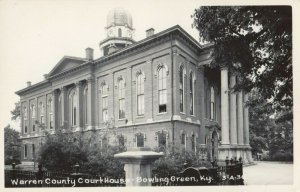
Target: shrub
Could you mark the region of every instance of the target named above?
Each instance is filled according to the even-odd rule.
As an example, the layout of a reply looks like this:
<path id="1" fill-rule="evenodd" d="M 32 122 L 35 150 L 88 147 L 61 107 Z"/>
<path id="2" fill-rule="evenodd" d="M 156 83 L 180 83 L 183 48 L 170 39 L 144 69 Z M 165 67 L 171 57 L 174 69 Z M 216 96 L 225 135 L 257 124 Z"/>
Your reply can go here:
<path id="1" fill-rule="evenodd" d="M 114 154 L 121 152 L 119 147 L 106 146 L 108 147 L 104 149 L 103 149 L 96 147 L 91 148 L 88 153 L 87 157 L 87 161 L 83 163 L 82 169 L 85 172 L 92 175 L 96 175 L 104 177 L 111 177 L 120 178 L 124 177 L 125 173 L 124 172 L 124 167 L 118 159 L 114 158 Z"/>
<path id="2" fill-rule="evenodd" d="M 184 151 L 185 152 L 172 152 L 159 159 L 154 162 L 153 167 L 153 174 L 157 176 L 158 177 L 166 177 L 172 175 L 177 175 L 187 167 L 210 167 L 211 165 L 209 162 L 201 160 L 196 154 L 192 152 L 188 152 Z"/>
<path id="3" fill-rule="evenodd" d="M 293 161 L 293 156 L 292 152 L 288 151 L 279 151 L 275 153 L 270 156 L 270 160 L 273 161 Z"/>
<path id="4" fill-rule="evenodd" d="M 74 166 L 76 163 L 83 164 L 83 162 L 87 161 L 87 155 L 83 145 L 80 140 L 77 139 L 76 135 L 72 135 L 58 131 L 55 135 L 46 134 L 46 141 L 42 146 L 39 155 L 38 162 L 43 165 L 43 167 L 50 171 L 59 171 L 70 172 L 74 171 Z"/>

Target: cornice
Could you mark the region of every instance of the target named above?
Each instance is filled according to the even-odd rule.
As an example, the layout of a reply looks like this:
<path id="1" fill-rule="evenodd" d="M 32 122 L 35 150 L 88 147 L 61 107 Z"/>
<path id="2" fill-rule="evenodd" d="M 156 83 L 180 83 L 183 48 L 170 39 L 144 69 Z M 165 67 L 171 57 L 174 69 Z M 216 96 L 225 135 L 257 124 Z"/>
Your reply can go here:
<path id="1" fill-rule="evenodd" d="M 185 44 L 186 44 L 193 49 L 196 53 L 201 50 L 201 45 L 178 25 L 175 26 L 170 28 L 159 33 L 153 35 L 122 49 L 117 52 L 107 56 L 101 57 L 98 59 L 94 61 L 95 65 L 109 61 L 121 58 L 122 56 L 124 57 L 130 55 L 130 54 L 140 52 L 154 46 L 170 40 L 174 37 L 176 38 L 180 37 Z"/>
<path id="2" fill-rule="evenodd" d="M 51 86 L 51 82 L 49 80 L 45 80 L 43 81 L 25 88 L 15 92 L 15 94 L 19 95 L 20 96 L 21 96 L 29 92 L 29 91 L 31 92 L 41 88 L 45 88 L 46 87 Z"/>

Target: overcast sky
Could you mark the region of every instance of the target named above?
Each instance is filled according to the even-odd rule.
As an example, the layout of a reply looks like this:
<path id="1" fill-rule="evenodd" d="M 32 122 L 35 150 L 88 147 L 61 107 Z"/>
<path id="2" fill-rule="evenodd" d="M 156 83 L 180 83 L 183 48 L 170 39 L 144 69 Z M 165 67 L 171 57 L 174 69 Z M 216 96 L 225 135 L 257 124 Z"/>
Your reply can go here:
<path id="1" fill-rule="evenodd" d="M 192 21 L 191 16 L 196 8 L 204 4 L 204 0 L 165 0 L 161 1 L 149 0 L 112 0 L 108 1 L 100 0 L 62 0 L 58 1 L 48 0 L 0 0 L 0 85 L 1 83 L 0 128 L 10 124 L 15 128 L 19 130 L 19 122 L 10 122 L 11 115 L 10 112 L 14 107 L 14 103 L 20 99 L 14 92 L 26 87 L 26 82 L 30 81 L 34 84 L 44 79 L 42 75 L 50 72 L 50 71 L 64 55 L 81 57 L 85 57 L 85 48 L 90 47 L 94 49 L 95 58 L 98 58 L 100 53 L 98 43 L 105 38 L 106 17 L 110 9 L 118 7 L 122 7 L 126 9 L 131 13 L 135 30 L 135 35 L 134 39 L 138 41 L 145 37 L 145 30 L 153 27 L 156 33 L 178 24 L 197 40 L 199 39 L 196 29 L 191 29 Z"/>
<path id="2" fill-rule="evenodd" d="M 156 33 L 178 24 L 182 27 L 197 40 L 199 40 L 197 30 L 191 28 L 192 20 L 191 16 L 195 8 L 199 7 L 201 1 L 167 1 L 131 1 L 77 0 L 52 1 L 48 0 L 11 0 L 0 2 L 0 35 L 1 41 L 0 48 L 1 52 L 0 65 L 1 100 L 0 113 L 0 127 L 4 127 L 8 124 L 19 130 L 19 122 L 10 122 L 11 115 L 10 112 L 14 107 L 14 103 L 20 99 L 14 92 L 26 87 L 26 82 L 30 81 L 34 84 L 44 79 L 42 75 L 49 72 L 64 55 L 81 57 L 85 57 L 85 48 L 90 47 L 94 49 L 95 58 L 98 58 L 100 53 L 98 43 L 105 38 L 106 17 L 110 9 L 118 7 L 122 7 L 131 13 L 135 30 L 135 35 L 134 39 L 138 41 L 145 38 L 145 30 L 153 27 Z"/>

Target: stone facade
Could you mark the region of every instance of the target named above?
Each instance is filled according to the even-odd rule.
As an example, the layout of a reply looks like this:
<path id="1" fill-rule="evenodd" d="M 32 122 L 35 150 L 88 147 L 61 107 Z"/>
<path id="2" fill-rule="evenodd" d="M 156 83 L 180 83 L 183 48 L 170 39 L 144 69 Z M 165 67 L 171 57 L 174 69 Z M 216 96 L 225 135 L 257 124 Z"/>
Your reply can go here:
<path id="1" fill-rule="evenodd" d="M 29 162 L 34 159 L 44 139 L 42 128 L 54 134 L 57 129 L 61 128 L 80 133 L 87 139 L 96 132 L 99 137 L 90 142 L 91 146 L 95 144 L 102 144 L 104 138 L 111 145 L 119 144 L 118 138 L 122 137 L 126 147 L 145 147 L 175 149 L 193 151 L 204 158 L 211 159 L 215 157 L 223 161 L 226 157 L 242 157 L 246 163 L 252 161 L 249 143 L 249 128 L 248 109 L 244 107 L 244 103 L 247 99 L 247 94 L 239 93 L 230 93 L 229 88 L 233 86 L 236 80 L 236 75 L 229 73 L 226 68 L 218 69 L 211 69 L 210 66 L 212 45 L 203 47 L 179 26 L 175 26 L 154 35 L 150 34 L 147 38 L 137 42 L 130 39 L 120 48 L 113 45 L 117 37 L 108 37 L 105 41 L 106 48 L 110 40 L 115 49 L 106 51 L 99 59 L 93 59 L 93 51 L 90 47 L 86 49 L 86 58 L 81 58 L 65 56 L 59 62 L 45 77 L 45 80 L 16 92 L 20 96 L 22 113 L 21 118 L 22 161 Z M 117 136 L 112 136 L 101 137 L 101 133 L 111 126 L 116 128 Z M 110 19 L 110 26 L 116 26 Z M 102 46 L 100 42 L 100 49 L 104 51 Z"/>

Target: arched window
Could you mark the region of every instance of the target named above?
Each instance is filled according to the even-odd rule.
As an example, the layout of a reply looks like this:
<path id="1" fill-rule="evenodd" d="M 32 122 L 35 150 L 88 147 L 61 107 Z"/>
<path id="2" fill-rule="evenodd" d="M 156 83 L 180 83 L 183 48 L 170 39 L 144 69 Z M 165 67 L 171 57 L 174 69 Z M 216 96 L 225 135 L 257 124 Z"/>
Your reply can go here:
<path id="1" fill-rule="evenodd" d="M 167 81 L 166 72 L 166 68 L 163 66 L 158 69 L 158 89 L 159 107 L 159 113 L 167 112 L 167 84 L 166 86 Z"/>
<path id="2" fill-rule="evenodd" d="M 190 115 L 194 115 L 194 79 L 192 71 L 190 74 Z"/>
<path id="3" fill-rule="evenodd" d="M 88 122 L 87 123 L 88 115 L 87 100 L 88 96 L 87 98 L 88 88 L 86 85 L 83 92 L 83 108 L 84 120 L 83 125 L 85 126 Z"/>
<path id="4" fill-rule="evenodd" d="M 124 119 L 125 117 L 125 81 L 122 79 L 121 78 L 118 82 L 118 91 L 119 107 L 119 119 Z"/>
<path id="5" fill-rule="evenodd" d="M 107 149 L 108 145 L 108 141 L 107 137 L 105 137 L 101 139 L 101 148 L 103 149 Z"/>
<path id="6" fill-rule="evenodd" d="M 49 128 L 52 129 L 53 129 L 53 125 L 54 127 L 53 122 L 54 124 L 53 114 L 54 108 L 53 110 L 54 105 L 53 107 L 53 102 L 51 98 L 48 100 L 49 115 Z"/>
<path id="7" fill-rule="evenodd" d="M 135 135 L 136 143 L 136 147 L 144 147 L 145 135 L 144 133 L 136 133 Z"/>
<path id="8" fill-rule="evenodd" d="M 192 134 L 191 139 L 191 146 L 193 151 L 196 151 L 196 138 L 194 134 Z"/>
<path id="9" fill-rule="evenodd" d="M 122 37 L 122 29 L 120 27 L 118 30 L 118 37 Z"/>
<path id="10" fill-rule="evenodd" d="M 23 124 L 24 128 L 24 133 L 27 133 L 27 116 L 28 118 L 27 111 L 27 107 L 24 107 L 23 110 L 23 122 L 24 126 Z"/>
<path id="11" fill-rule="evenodd" d="M 161 151 L 165 151 L 167 146 L 167 133 L 164 131 L 160 132 L 155 133 L 157 134 L 158 144 L 158 150 Z"/>
<path id="12" fill-rule="evenodd" d="M 102 118 L 104 122 L 107 121 L 108 121 L 108 86 L 104 83 L 103 82 L 101 89 L 101 95 L 102 111 Z"/>
<path id="13" fill-rule="evenodd" d="M 43 124 L 45 123 L 44 118 L 44 112 L 45 114 L 44 110 L 45 111 L 44 103 L 43 102 L 39 102 L 39 108 L 40 120 L 40 124 L 44 125 Z"/>
<path id="14" fill-rule="evenodd" d="M 34 104 L 32 104 L 31 107 L 31 117 L 32 121 L 31 119 L 32 126 L 32 130 L 34 133 L 35 129 L 35 123 L 36 113 L 36 109 Z"/>
<path id="15" fill-rule="evenodd" d="M 184 84 L 184 70 L 183 66 L 180 66 L 179 75 L 179 85 L 180 101 L 180 112 L 184 112 L 184 87 L 185 89 Z"/>
<path id="16" fill-rule="evenodd" d="M 186 137 L 185 133 L 182 133 L 181 136 L 181 144 L 184 145 L 186 144 Z"/>
<path id="17" fill-rule="evenodd" d="M 70 92 L 69 99 L 69 106 L 70 112 L 69 117 L 70 115 L 70 121 L 72 126 L 76 126 L 77 125 L 76 121 L 77 123 L 77 95 L 75 89 L 74 89 Z"/>
<path id="18" fill-rule="evenodd" d="M 210 119 L 214 120 L 215 118 L 215 92 L 213 86 L 211 86 L 210 89 Z"/>
<path id="19" fill-rule="evenodd" d="M 35 158 L 35 144 L 32 144 L 32 158 Z"/>
<path id="20" fill-rule="evenodd" d="M 144 81 L 145 77 L 143 73 L 143 72 L 140 71 L 137 75 L 137 115 L 139 116 L 144 115 Z"/>
<path id="21" fill-rule="evenodd" d="M 27 159 L 28 153 L 28 148 L 26 143 L 24 146 L 24 159 Z"/>
<path id="22" fill-rule="evenodd" d="M 119 147 L 120 149 L 124 149 L 125 145 L 125 139 L 123 135 L 119 135 L 118 138 Z"/>
<path id="23" fill-rule="evenodd" d="M 33 105 L 32 103 L 31 108 L 32 119 L 36 118 L 36 111 L 34 103 Z"/>

